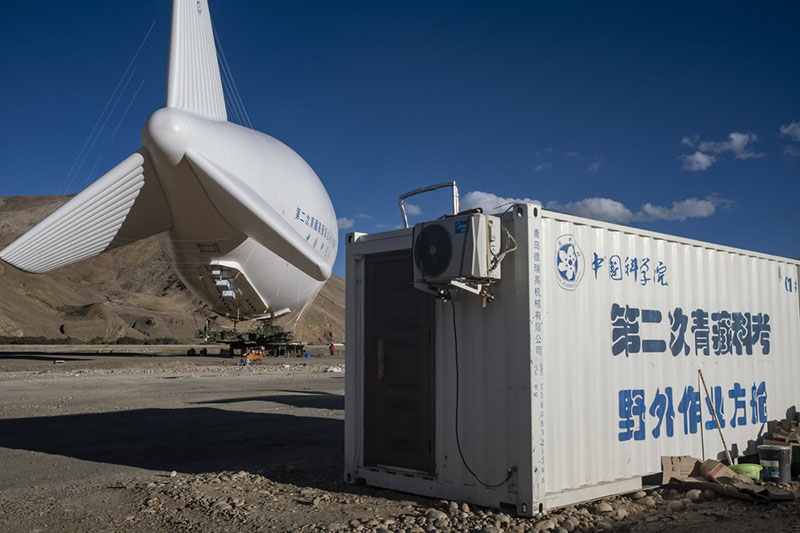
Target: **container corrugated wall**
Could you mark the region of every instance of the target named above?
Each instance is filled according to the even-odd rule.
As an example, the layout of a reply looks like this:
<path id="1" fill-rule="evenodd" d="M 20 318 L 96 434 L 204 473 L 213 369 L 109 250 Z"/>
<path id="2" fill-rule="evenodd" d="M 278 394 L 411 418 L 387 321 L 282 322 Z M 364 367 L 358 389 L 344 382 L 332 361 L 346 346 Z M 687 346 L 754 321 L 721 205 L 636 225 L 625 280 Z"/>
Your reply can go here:
<path id="1" fill-rule="evenodd" d="M 497 302 L 482 308 L 480 296 L 454 289 L 452 301 L 436 301 L 435 455 L 436 471 L 433 478 L 407 473 L 395 476 L 390 468 L 365 467 L 363 463 L 363 404 L 370 400 L 364 397 L 364 358 L 370 356 L 363 346 L 363 255 L 410 248 L 411 230 L 367 236 L 348 237 L 347 251 L 348 261 L 348 317 L 345 461 L 346 479 L 363 479 L 369 484 L 496 507 L 504 503 L 514 505 L 524 514 L 535 512 L 534 502 L 543 501 L 544 493 L 534 474 L 533 433 L 531 410 L 531 360 L 529 266 L 526 243 L 534 221 L 525 211 L 525 217 L 516 217 L 507 225 L 520 241 L 519 253 L 510 254 L 502 266 L 505 283 L 497 286 Z"/>
<path id="2" fill-rule="evenodd" d="M 696 370 L 702 369 L 729 447 L 740 454 L 754 452 L 755 439 L 765 430 L 764 421 L 784 417 L 786 409 L 797 404 L 796 385 L 800 379 L 800 304 L 797 291 L 798 266 L 796 262 L 634 230 L 544 211 L 541 223 L 542 238 L 545 386 L 546 489 L 548 494 L 659 472 L 661 455 L 721 456 L 722 446 Z"/>
<path id="3" fill-rule="evenodd" d="M 522 514 L 639 488 L 641 476 L 660 471 L 661 455 L 719 456 L 723 450 L 698 380 L 697 368 L 701 368 L 720 412 L 728 445 L 740 454 L 751 451 L 767 420 L 779 418 L 794 404 L 800 372 L 800 302 L 797 291 L 798 262 L 552 213 L 530 205 L 513 207 L 503 219 L 504 227 L 513 234 L 519 247 L 503 261 L 503 279 L 493 287 L 497 299 L 483 308 L 479 296 L 455 289 L 452 301 L 436 303 L 436 470 L 433 477 L 363 466 L 363 359 L 363 255 L 411 247 L 411 230 L 348 238 L 348 315 L 345 479 L 411 492 L 491 506 L 509 502 Z M 726 323 L 731 332 L 747 330 L 750 334 L 724 345 Z M 709 355 L 702 353 L 707 339 Z"/>
<path id="4" fill-rule="evenodd" d="M 510 282 L 502 288 L 497 287 L 497 297 L 503 299 L 503 304 L 482 306 L 480 297 L 465 291 L 453 291 L 453 302 L 437 302 L 436 311 L 437 393 L 437 441 L 440 479 L 471 488 L 472 497 L 516 505 L 521 499 L 529 510 L 536 491 L 532 452 L 531 383 L 530 339 L 529 262 L 527 257 L 521 255 L 503 262 L 503 276 Z M 532 222 L 525 217 L 507 224 L 525 242 Z M 461 444 L 461 451 L 457 447 L 456 432 Z M 509 467 L 517 470 L 510 475 Z M 454 340 L 458 336 L 457 351 Z"/>

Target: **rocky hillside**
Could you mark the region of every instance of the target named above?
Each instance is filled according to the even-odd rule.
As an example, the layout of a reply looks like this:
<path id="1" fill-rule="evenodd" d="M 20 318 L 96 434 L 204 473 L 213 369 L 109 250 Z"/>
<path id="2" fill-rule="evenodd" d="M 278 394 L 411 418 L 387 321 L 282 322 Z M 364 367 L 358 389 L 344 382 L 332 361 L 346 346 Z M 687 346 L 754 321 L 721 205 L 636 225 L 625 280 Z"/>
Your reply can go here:
<path id="1" fill-rule="evenodd" d="M 56 342 L 192 342 L 196 331 L 205 325 L 207 318 L 212 318 L 212 327 L 231 327 L 230 322 L 211 313 L 177 278 L 161 249 L 158 237 L 153 237 L 46 274 L 28 274 L 0 261 L 0 342 L 47 339 Z M 296 312 L 281 318 L 281 324 L 294 331 L 297 339 L 312 343 L 344 342 L 344 279 L 335 276 L 330 279 L 314 302 L 299 316 Z M 65 196 L 15 197 L 0 197 L 0 250 L 69 199 Z"/>

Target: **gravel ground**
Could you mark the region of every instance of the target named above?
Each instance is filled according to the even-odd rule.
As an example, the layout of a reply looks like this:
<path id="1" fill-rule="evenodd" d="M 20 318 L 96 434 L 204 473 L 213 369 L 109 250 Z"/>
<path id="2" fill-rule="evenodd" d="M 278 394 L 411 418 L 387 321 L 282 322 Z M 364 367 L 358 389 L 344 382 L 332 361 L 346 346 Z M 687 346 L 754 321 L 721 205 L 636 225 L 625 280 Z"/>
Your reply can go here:
<path id="1" fill-rule="evenodd" d="M 156 350 L 151 353 L 97 354 L 94 348 L 77 353 L 0 352 L 0 532 L 96 531 L 344 531 L 421 533 L 427 531 L 667 531 L 750 531 L 760 529 L 800 531 L 799 502 L 765 505 L 714 498 L 703 493 L 658 489 L 555 510 L 533 519 L 521 519 L 499 511 L 342 483 L 344 373 L 327 370 L 343 368 L 341 356 L 300 359 L 272 359 L 245 368 L 218 357 L 170 356 Z"/>

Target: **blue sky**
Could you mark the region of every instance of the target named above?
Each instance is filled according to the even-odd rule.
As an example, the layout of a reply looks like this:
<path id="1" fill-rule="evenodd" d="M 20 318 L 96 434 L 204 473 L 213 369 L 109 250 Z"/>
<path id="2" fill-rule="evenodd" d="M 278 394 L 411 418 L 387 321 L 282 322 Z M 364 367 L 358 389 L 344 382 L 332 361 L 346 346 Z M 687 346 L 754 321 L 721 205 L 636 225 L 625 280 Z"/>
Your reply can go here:
<path id="1" fill-rule="evenodd" d="M 800 257 L 800 95 L 800 47 L 797 40 L 800 6 L 797 2 L 750 3 L 398 2 L 258 2 L 211 0 L 212 19 L 253 126 L 287 143 L 309 162 L 326 186 L 345 231 L 377 232 L 400 225 L 397 195 L 424 185 L 456 179 L 465 201 L 529 198 L 556 209 L 678 235 L 785 256 Z M 140 129 L 148 114 L 164 104 L 170 9 L 168 1 L 143 0 L 135 2 L 9 2 L 0 21 L 2 126 L 0 130 L 1 196 L 76 193 L 140 145 Z M 419 198 L 412 222 L 436 218 L 450 207 L 446 191 Z M 91 134 L 108 101 L 107 120 Z M 343 249 L 334 271 L 344 275 Z"/>

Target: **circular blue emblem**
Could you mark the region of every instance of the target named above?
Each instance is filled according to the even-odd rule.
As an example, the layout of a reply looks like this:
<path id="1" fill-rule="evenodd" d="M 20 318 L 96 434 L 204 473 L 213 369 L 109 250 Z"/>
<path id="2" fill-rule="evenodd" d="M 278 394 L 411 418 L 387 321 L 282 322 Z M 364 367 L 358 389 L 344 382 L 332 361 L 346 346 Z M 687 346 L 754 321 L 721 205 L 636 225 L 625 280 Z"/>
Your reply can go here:
<path id="1" fill-rule="evenodd" d="M 566 290 L 575 290 L 582 279 L 584 272 L 584 259 L 583 254 L 574 237 L 570 234 L 565 234 L 558 238 L 556 242 L 556 280 L 560 287 Z"/>

